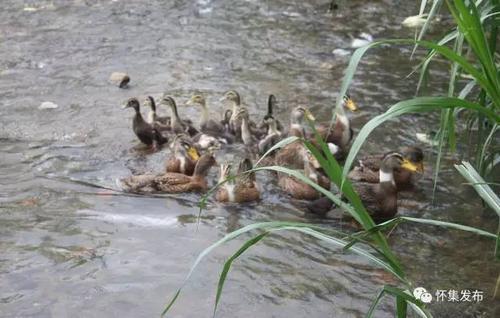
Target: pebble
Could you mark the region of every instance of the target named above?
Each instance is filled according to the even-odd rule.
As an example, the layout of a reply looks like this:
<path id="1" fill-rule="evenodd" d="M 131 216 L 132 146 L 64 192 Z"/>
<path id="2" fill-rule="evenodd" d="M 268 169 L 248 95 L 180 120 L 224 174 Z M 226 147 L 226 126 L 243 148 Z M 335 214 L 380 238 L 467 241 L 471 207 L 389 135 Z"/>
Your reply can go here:
<path id="1" fill-rule="evenodd" d="M 340 56 L 346 56 L 351 54 L 352 53 L 348 50 L 340 48 L 336 49 L 335 49 L 331 52 L 335 55 Z"/>
<path id="2" fill-rule="evenodd" d="M 54 109 L 58 108 L 58 105 L 52 102 L 47 101 L 40 104 L 39 109 L 43 110 L 46 109 Z"/>
<path id="3" fill-rule="evenodd" d="M 109 81 L 121 88 L 126 88 L 129 82 L 130 82 L 130 78 L 127 73 L 121 72 L 113 72 L 110 76 Z"/>
<path id="4" fill-rule="evenodd" d="M 410 16 L 405 19 L 402 23 L 403 26 L 410 28 L 415 28 L 422 27 L 425 23 L 427 19 L 427 15 L 417 15 L 415 16 Z"/>

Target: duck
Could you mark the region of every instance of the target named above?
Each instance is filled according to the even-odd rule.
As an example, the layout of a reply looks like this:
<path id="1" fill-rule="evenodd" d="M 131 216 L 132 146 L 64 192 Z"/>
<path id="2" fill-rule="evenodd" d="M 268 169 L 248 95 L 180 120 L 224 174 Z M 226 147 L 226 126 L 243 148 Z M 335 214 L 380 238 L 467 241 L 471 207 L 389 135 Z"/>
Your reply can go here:
<path id="1" fill-rule="evenodd" d="M 354 168 L 348 175 L 349 180 L 373 183 L 379 183 L 379 172 L 381 164 L 385 154 L 377 154 L 362 158 L 358 160 L 359 165 Z M 394 171 L 394 179 L 398 191 L 408 191 L 414 189 L 414 179 L 415 173 L 407 170 L 407 169 L 396 168 Z M 403 147 L 400 152 L 405 160 L 408 160 L 416 166 L 416 172 L 423 173 L 424 169 L 424 163 L 423 165 L 424 155 L 422 149 L 415 146 L 410 146 L 406 147 Z"/>
<path id="2" fill-rule="evenodd" d="M 353 112 L 357 112 L 358 107 L 347 93 L 343 98 L 341 105 L 342 106 L 335 109 L 335 113 L 336 115 L 334 124 L 326 123 L 315 126 L 316 130 L 321 137 L 327 144 L 329 150 L 336 159 L 339 160 L 343 159 L 348 152 L 348 148 L 353 136 L 353 132 L 350 125 L 350 121 L 345 111 L 346 108 Z M 313 134 L 308 137 L 316 147 L 319 147 Z"/>
<path id="3" fill-rule="evenodd" d="M 258 142 L 258 147 L 259 155 L 263 155 L 282 139 L 282 132 L 278 128 L 278 121 L 271 116 L 270 116 L 263 120 L 265 124 L 268 127 L 266 136 Z"/>
<path id="4" fill-rule="evenodd" d="M 194 147 L 192 142 L 187 135 L 177 135 L 174 140 L 172 147 L 174 152 L 172 157 L 169 158 L 166 163 L 166 172 L 172 172 L 181 173 L 192 177 L 196 164 L 200 157 L 198 150 Z"/>
<path id="5" fill-rule="evenodd" d="M 239 138 L 241 135 L 241 119 L 237 118 L 238 113 L 241 108 L 241 98 L 238 92 L 234 90 L 228 90 L 223 96 L 220 101 L 228 103 L 231 108 L 231 116 L 229 120 L 229 128 L 231 133 Z"/>
<path id="6" fill-rule="evenodd" d="M 229 134 L 224 126 L 223 122 L 212 119 L 209 114 L 208 108 L 206 104 L 206 99 L 201 95 L 193 95 L 188 101 L 185 105 L 199 105 L 201 108 L 201 116 L 199 125 L 201 133 L 214 137 L 218 139 L 223 143 L 232 143 L 234 138 L 234 137 Z"/>
<path id="7" fill-rule="evenodd" d="M 396 152 L 391 152 L 384 155 L 380 165 L 379 174 L 379 181 L 376 183 L 352 181 L 352 185 L 359 196 L 368 212 L 374 220 L 378 223 L 382 222 L 394 217 L 397 213 L 398 209 L 398 191 L 394 176 L 394 170 L 399 169 L 405 169 L 412 173 L 419 171 L 420 167 L 416 164 L 409 160 L 404 158 L 403 154 Z M 327 197 L 323 197 L 308 205 L 309 211 L 318 214 L 326 214 L 327 211 L 330 210 L 333 204 Z"/>
<path id="8" fill-rule="evenodd" d="M 242 139 L 244 145 L 251 149 L 256 147 L 257 143 L 258 143 L 258 139 L 250 128 L 250 121 L 248 111 L 245 107 L 241 107 L 238 111 L 238 112 L 235 118 L 239 122 L 240 122 L 241 139 Z"/>
<path id="9" fill-rule="evenodd" d="M 300 139 L 285 146 L 277 151 L 275 157 L 275 164 L 296 169 L 304 169 L 304 162 L 302 158 L 299 154 L 306 150 L 306 148 Z M 291 114 L 290 125 L 288 136 L 293 136 L 301 138 L 305 137 L 304 121 L 306 117 L 310 121 L 316 120 L 307 107 L 302 106 L 296 106 Z"/>
<path id="10" fill-rule="evenodd" d="M 277 101 L 277 100 L 275 96 L 276 95 L 270 94 L 268 98 L 268 109 L 267 113 L 264 117 L 260 124 L 258 125 L 258 129 L 260 129 L 264 131 L 265 135 L 268 131 L 268 127 L 269 128 L 267 120 L 268 118 L 272 118 L 275 120 L 276 124 L 276 129 L 281 133 L 283 133 L 284 129 L 283 125 L 282 124 L 279 120 L 274 117 L 273 112 L 274 106 L 276 105 Z"/>
<path id="11" fill-rule="evenodd" d="M 167 95 L 163 97 L 161 102 L 166 105 L 170 107 L 172 113 L 171 120 L 171 129 L 173 133 L 177 134 L 186 133 L 190 136 L 193 136 L 199 133 L 197 129 L 193 126 L 191 121 L 183 120 L 179 117 L 177 106 L 175 101 L 172 97 Z"/>
<path id="12" fill-rule="evenodd" d="M 246 158 L 240 161 L 238 169 L 238 175 L 234 177 L 235 178 L 230 180 L 231 164 L 222 164 L 220 167 L 220 172 L 219 183 L 224 182 L 217 191 L 216 196 L 216 200 L 220 202 L 231 202 L 240 203 L 256 201 L 260 199 L 260 190 L 256 180 L 254 172 L 246 172 L 253 168 L 253 164 L 249 158 Z"/>
<path id="13" fill-rule="evenodd" d="M 170 124 L 171 120 L 170 116 L 158 116 L 157 114 L 157 110 L 155 100 L 152 96 L 147 96 L 143 104 L 150 107 L 151 111 L 148 114 L 148 120 L 147 120 L 150 124 L 154 124 L 155 123 L 159 124 L 159 127 L 164 129 L 166 130 L 170 130 Z"/>
<path id="14" fill-rule="evenodd" d="M 175 193 L 198 192 L 205 192 L 208 188 L 208 184 L 206 177 L 211 167 L 217 163 L 212 153 L 206 153 L 200 157 L 196 165 L 192 176 L 189 176 L 182 173 L 170 172 L 158 175 L 150 174 L 132 176 L 124 179 L 120 180 L 120 185 L 123 190 L 127 192 L 146 193 L 158 192 L 163 193 Z"/>
<path id="15" fill-rule="evenodd" d="M 164 136 L 152 125 L 145 121 L 140 111 L 140 106 L 139 102 L 137 98 L 130 98 L 126 104 L 123 108 L 132 108 L 135 110 L 135 114 L 133 118 L 133 122 L 132 124 L 133 130 L 139 140 L 144 144 L 151 146 L 155 149 L 160 146 L 167 142 L 168 142 L 168 138 Z"/>
<path id="16" fill-rule="evenodd" d="M 284 173 L 278 173 L 278 184 L 281 188 L 284 191 L 294 198 L 301 200 L 306 200 L 310 201 L 319 199 L 321 197 L 321 193 L 311 186 L 299 180 L 294 177 Z M 311 153 L 306 153 L 308 154 L 301 156 L 303 157 L 304 175 L 313 181 L 326 189 L 330 190 L 330 183 L 328 179 L 320 174 L 312 164 L 313 159 Z"/>

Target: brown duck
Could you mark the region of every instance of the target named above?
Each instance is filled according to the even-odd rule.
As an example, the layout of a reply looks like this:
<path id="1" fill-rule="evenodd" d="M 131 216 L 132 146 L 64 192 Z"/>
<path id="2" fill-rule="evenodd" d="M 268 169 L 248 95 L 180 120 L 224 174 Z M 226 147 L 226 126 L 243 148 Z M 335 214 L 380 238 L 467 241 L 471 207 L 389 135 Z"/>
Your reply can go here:
<path id="1" fill-rule="evenodd" d="M 130 98 L 126 104 L 123 108 L 132 108 L 135 110 L 135 114 L 133 118 L 133 122 L 132 124 L 133 130 L 138 139 L 144 144 L 151 146 L 155 148 L 167 142 L 169 140 L 161 134 L 154 126 L 145 121 L 140 111 L 140 106 L 139 101 L 135 98 Z"/>
<path id="2" fill-rule="evenodd" d="M 342 102 L 341 107 L 335 109 L 336 117 L 335 123 L 330 126 L 330 123 L 321 124 L 316 126 L 316 130 L 322 138 L 327 144 L 331 153 L 335 156 L 336 159 L 343 159 L 348 151 L 349 144 L 353 136 L 353 132 L 350 125 L 350 121 L 345 112 L 345 108 L 346 108 L 354 112 L 358 110 L 358 108 L 349 95 L 344 95 Z M 314 136 L 310 134 L 309 138 L 317 147 L 316 141 Z"/>
<path id="3" fill-rule="evenodd" d="M 359 166 L 355 167 L 348 175 L 349 179 L 356 181 L 374 183 L 379 183 L 379 172 L 382 161 L 384 157 L 384 154 L 379 154 L 377 155 L 368 156 L 359 160 Z M 404 191 L 413 189 L 414 185 L 414 179 L 415 173 L 408 170 L 398 167 L 394 169 L 394 179 L 398 191 Z M 407 160 L 414 164 L 417 168 L 416 172 L 422 173 L 424 170 L 424 163 L 423 165 L 424 155 L 422 149 L 412 146 L 402 148 L 400 152 L 405 160 Z"/>
<path id="4" fill-rule="evenodd" d="M 120 185 L 123 190 L 129 192 L 136 192 L 143 193 L 148 192 L 173 193 L 196 192 L 205 192 L 208 187 L 206 177 L 210 169 L 216 162 L 212 154 L 208 153 L 200 157 L 196 165 L 193 176 L 188 176 L 181 173 L 169 172 L 159 175 L 150 174 L 133 176 L 120 180 Z"/>
<path id="5" fill-rule="evenodd" d="M 220 202 L 232 202 L 241 203 L 255 201 L 260 199 L 260 191 L 256 181 L 254 173 L 244 173 L 253 168 L 252 162 L 247 158 L 240 162 L 238 170 L 238 174 L 235 179 L 226 181 L 225 183 L 221 185 L 216 194 L 216 200 Z M 220 170 L 220 175 L 219 182 L 222 182 L 230 177 L 231 164 L 222 164 Z"/>
<path id="6" fill-rule="evenodd" d="M 166 167 L 166 172 L 175 172 L 184 174 L 190 176 L 193 174 L 196 164 L 200 157 L 198 152 L 187 135 L 177 135 L 173 143 L 173 156 L 167 160 Z"/>
<path id="7" fill-rule="evenodd" d="M 394 173 L 394 169 L 404 169 L 413 172 L 419 171 L 420 167 L 409 160 L 404 158 L 402 154 L 396 152 L 392 152 L 385 155 L 382 160 L 379 171 L 379 183 L 359 182 L 352 182 L 354 188 L 360 197 L 367 210 L 376 222 L 380 222 L 392 218 L 397 214 L 398 208 L 397 197 L 398 199 L 398 189 L 395 182 Z M 318 214 L 324 214 L 331 209 L 332 203 L 328 198 L 323 197 L 311 203 L 308 207 L 309 211 Z"/>

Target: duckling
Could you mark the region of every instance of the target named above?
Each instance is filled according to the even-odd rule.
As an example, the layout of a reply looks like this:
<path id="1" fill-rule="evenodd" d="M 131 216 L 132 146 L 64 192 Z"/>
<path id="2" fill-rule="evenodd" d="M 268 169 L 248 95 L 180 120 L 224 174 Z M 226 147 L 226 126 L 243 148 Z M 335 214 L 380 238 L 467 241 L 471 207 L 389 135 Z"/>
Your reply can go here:
<path id="1" fill-rule="evenodd" d="M 320 198 L 321 194 L 315 189 L 311 186 L 289 175 L 282 173 L 278 173 L 278 185 L 287 193 L 296 199 L 305 200 L 316 200 Z M 321 177 L 313 166 L 311 162 L 312 156 L 309 154 L 303 158 L 304 174 L 306 176 L 313 181 L 318 184 L 320 183 L 320 179 Z M 330 184 L 328 179 L 328 184 L 323 184 L 322 186 L 328 189 L 330 188 Z"/>
<path id="2" fill-rule="evenodd" d="M 174 138 L 173 144 L 173 148 L 174 152 L 173 157 L 169 158 L 166 164 L 166 172 L 172 172 L 181 173 L 190 176 L 193 174 L 196 164 L 200 157 L 197 149 L 193 146 L 191 141 L 187 135 L 179 135 Z"/>
<path id="3" fill-rule="evenodd" d="M 179 134 L 186 133 L 191 136 L 197 135 L 198 131 L 192 126 L 192 122 L 183 120 L 179 117 L 178 112 L 177 106 L 174 100 L 171 96 L 164 96 L 162 99 L 162 103 L 170 107 L 172 112 L 171 121 L 171 128 L 173 133 Z"/>
<path id="4" fill-rule="evenodd" d="M 341 107 L 335 109 L 336 115 L 336 119 L 335 124 L 330 127 L 329 123 L 317 125 L 316 129 L 319 134 L 327 144 L 331 153 L 335 156 L 336 159 L 342 159 L 348 151 L 349 144 L 353 136 L 353 132 L 350 126 L 350 121 L 346 114 L 344 109 L 347 108 L 354 112 L 358 110 L 357 106 L 347 93 L 343 98 Z M 317 146 L 314 136 L 309 136 L 313 143 Z"/>
<path id="5" fill-rule="evenodd" d="M 348 176 L 351 180 L 364 182 L 375 183 L 379 183 L 379 171 L 384 155 L 371 155 L 373 156 L 368 156 L 359 160 L 359 166 L 354 168 L 349 174 Z M 405 169 L 403 169 L 399 168 L 394 169 L 394 178 L 398 191 L 402 191 L 411 190 L 414 185 L 414 173 Z M 409 161 L 417 167 L 416 172 L 421 173 L 424 171 L 423 161 L 424 155 L 422 149 L 412 146 L 402 148 L 400 153 L 401 153 L 404 159 Z"/>
<path id="6" fill-rule="evenodd" d="M 201 132 L 209 134 L 219 135 L 224 133 L 224 128 L 222 124 L 210 118 L 208 109 L 206 105 L 206 99 L 201 95 L 193 95 L 188 101 L 185 105 L 199 105 L 201 108 L 201 116 L 199 125 Z"/>
<path id="7" fill-rule="evenodd" d="M 147 97 L 143 104 L 150 107 L 151 110 L 148 114 L 148 121 L 150 124 L 157 123 L 159 124 L 159 127 L 165 130 L 170 130 L 170 124 L 171 120 L 170 116 L 158 116 L 157 114 L 157 110 L 155 101 L 153 97 L 151 96 L 147 96 Z"/>
<path id="8" fill-rule="evenodd" d="M 120 184 L 123 190 L 129 192 L 150 192 L 173 193 L 196 192 L 205 192 L 208 187 L 206 177 L 211 167 L 216 163 L 215 159 L 211 153 L 207 153 L 200 157 L 195 167 L 193 176 L 188 176 L 181 173 L 169 172 L 159 175 L 154 175 L 150 174 L 133 176 L 121 180 Z"/>
<path id="9" fill-rule="evenodd" d="M 283 165 L 291 168 L 298 169 L 303 169 L 304 166 L 302 158 L 299 154 L 307 150 L 301 141 L 298 140 L 285 146 L 277 151 L 275 157 L 275 163 L 278 165 Z M 314 121 L 315 119 L 308 109 L 302 106 L 298 106 L 292 110 L 289 133 L 288 131 L 289 136 L 295 136 L 301 138 L 305 137 L 304 118 L 306 118 L 309 120 Z"/>
<path id="10" fill-rule="evenodd" d="M 398 189 L 394 177 L 394 169 L 404 169 L 413 172 L 419 171 L 420 167 L 406 158 L 401 154 L 396 152 L 392 152 L 385 155 L 380 166 L 378 183 L 360 182 L 353 181 L 353 187 L 360 197 L 365 207 L 372 217 L 377 222 L 381 222 L 394 217 L 397 213 L 398 205 L 397 201 L 398 195 Z M 333 204 L 328 198 L 322 197 L 308 206 L 309 212 L 325 214 Z"/>
<path id="11" fill-rule="evenodd" d="M 151 146 L 155 149 L 168 141 L 168 139 L 160 134 L 158 130 L 144 120 L 140 111 L 140 106 L 139 101 L 135 98 L 130 98 L 127 103 L 123 108 L 134 108 L 135 114 L 133 120 L 133 130 L 136 135 L 141 142 L 147 145 Z"/>
<path id="12" fill-rule="evenodd" d="M 253 133 L 250 128 L 249 123 L 249 116 L 248 111 L 245 107 L 241 107 L 238 111 L 238 113 L 236 116 L 236 120 L 238 120 L 241 124 L 241 129 L 240 127 L 242 141 L 247 147 L 254 148 L 258 141 L 256 136 Z"/>
<path id="13" fill-rule="evenodd" d="M 309 109 L 304 106 L 296 106 L 292 111 L 290 121 L 290 127 L 288 132 L 288 136 L 295 136 L 301 138 L 306 136 L 304 124 L 304 119 L 306 118 L 310 121 L 315 121 L 315 118 L 309 110 Z"/>
<path id="14" fill-rule="evenodd" d="M 265 124 L 268 128 L 266 136 L 258 142 L 258 146 L 259 154 L 263 155 L 272 147 L 282 139 L 282 133 L 278 129 L 277 125 L 278 121 L 271 116 L 264 119 Z"/>
<path id="15" fill-rule="evenodd" d="M 251 160 L 245 157 L 240 163 L 238 169 L 238 176 L 233 180 L 228 181 L 223 184 L 216 194 L 216 200 L 220 202 L 234 202 L 238 203 L 249 202 L 259 200 L 260 196 L 260 191 L 256 181 L 254 173 L 244 173 L 247 171 L 252 169 L 253 167 Z M 231 165 L 221 165 L 220 172 L 219 182 L 226 180 L 230 174 Z"/>
<path id="16" fill-rule="evenodd" d="M 202 109 L 200 121 L 200 131 L 204 134 L 218 138 L 222 143 L 231 143 L 234 141 L 234 137 L 229 134 L 226 130 L 222 122 L 214 120 L 210 118 L 205 98 L 201 95 L 193 95 L 186 105 L 200 105 Z"/>
<path id="17" fill-rule="evenodd" d="M 238 113 L 241 108 L 241 99 L 239 93 L 234 90 L 230 90 L 225 93 L 221 99 L 222 102 L 226 102 L 230 104 L 231 110 L 231 116 L 229 120 L 229 128 L 231 133 L 239 138 L 241 135 L 241 120 L 237 118 Z"/>

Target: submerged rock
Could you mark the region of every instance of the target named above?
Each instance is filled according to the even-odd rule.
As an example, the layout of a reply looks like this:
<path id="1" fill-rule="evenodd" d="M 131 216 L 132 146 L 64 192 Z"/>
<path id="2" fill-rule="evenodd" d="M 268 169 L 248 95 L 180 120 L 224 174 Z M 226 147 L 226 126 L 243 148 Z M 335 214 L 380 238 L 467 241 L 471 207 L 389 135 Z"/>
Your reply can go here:
<path id="1" fill-rule="evenodd" d="M 420 15 L 410 16 L 405 19 L 402 23 L 403 26 L 411 28 L 415 28 L 422 27 L 425 23 L 427 19 L 427 14 L 423 14 L 425 15 Z"/>
<path id="2" fill-rule="evenodd" d="M 130 82 L 130 78 L 127 73 L 119 72 L 113 72 L 110 76 L 109 81 L 114 84 L 121 88 L 125 88 L 127 87 L 129 82 Z"/>
<path id="3" fill-rule="evenodd" d="M 47 101 L 40 104 L 39 109 L 43 110 L 46 109 L 54 109 L 58 108 L 58 105 L 52 102 Z"/>

